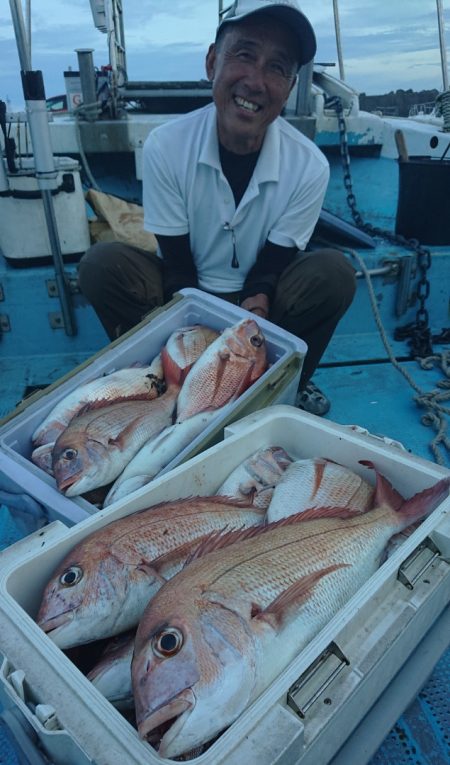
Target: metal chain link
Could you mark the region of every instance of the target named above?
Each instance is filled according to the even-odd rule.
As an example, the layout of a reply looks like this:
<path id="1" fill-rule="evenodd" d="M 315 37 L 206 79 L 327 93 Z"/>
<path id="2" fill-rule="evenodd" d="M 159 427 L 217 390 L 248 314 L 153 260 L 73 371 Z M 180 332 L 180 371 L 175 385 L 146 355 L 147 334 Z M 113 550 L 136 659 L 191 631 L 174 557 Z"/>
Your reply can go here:
<path id="1" fill-rule="evenodd" d="M 370 235 L 383 238 L 390 242 L 414 251 L 416 255 L 419 278 L 417 285 L 417 297 L 419 304 L 415 322 L 396 329 L 394 335 L 395 339 L 409 339 L 411 344 L 411 356 L 416 357 L 430 356 L 433 352 L 431 341 L 431 332 L 429 328 L 429 315 L 426 306 L 426 302 L 430 295 L 430 282 L 428 278 L 428 272 L 431 266 L 431 253 L 415 239 L 408 239 L 403 236 L 371 225 L 365 222 L 357 209 L 356 200 L 353 190 L 346 125 L 341 97 L 334 97 L 327 101 L 327 106 L 335 108 L 337 116 L 340 136 L 340 151 L 343 169 L 344 185 L 347 192 L 347 202 L 356 226 Z"/>
<path id="2" fill-rule="evenodd" d="M 348 249 L 348 254 L 357 261 L 365 277 L 374 318 L 382 341 L 390 361 L 396 370 L 401 373 L 404 378 L 415 391 L 414 399 L 418 406 L 426 409 L 425 414 L 420 418 L 423 424 L 433 428 L 437 432 L 429 446 L 435 460 L 439 465 L 446 465 L 446 452 L 450 453 L 450 439 L 447 434 L 448 428 L 448 417 L 450 413 L 450 408 L 444 405 L 450 398 L 450 350 L 440 354 L 434 354 L 425 358 L 417 358 L 416 360 L 423 369 L 431 369 L 439 364 L 445 376 L 443 380 L 437 383 L 437 389 L 427 392 L 422 389 L 415 381 L 407 369 L 395 357 L 382 322 L 370 274 L 362 257 L 356 251 Z"/>

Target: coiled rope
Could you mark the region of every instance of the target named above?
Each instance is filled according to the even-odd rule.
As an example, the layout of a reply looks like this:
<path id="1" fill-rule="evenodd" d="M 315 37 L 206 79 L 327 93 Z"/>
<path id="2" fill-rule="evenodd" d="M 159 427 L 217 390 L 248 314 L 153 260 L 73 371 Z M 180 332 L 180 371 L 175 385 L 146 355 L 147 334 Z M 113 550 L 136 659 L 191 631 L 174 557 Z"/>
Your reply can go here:
<path id="1" fill-rule="evenodd" d="M 427 392 L 420 388 L 406 369 L 397 360 L 392 350 L 383 325 L 377 303 L 374 289 L 372 284 L 371 277 L 363 258 L 355 250 L 347 249 L 343 250 L 357 261 L 366 280 L 372 309 L 377 327 L 390 361 L 396 370 L 399 371 L 416 393 L 414 399 L 418 406 L 425 408 L 426 412 L 421 418 L 421 422 L 425 425 L 433 428 L 437 433 L 430 443 L 430 449 L 437 463 L 444 466 L 446 463 L 442 448 L 446 449 L 450 454 L 450 439 L 447 434 L 448 424 L 447 417 L 450 413 L 450 408 L 444 405 L 450 398 L 450 350 L 446 350 L 441 354 L 434 354 L 425 358 L 415 357 L 422 369 L 431 369 L 438 365 L 446 377 L 437 383 L 439 390 L 434 390 Z"/>

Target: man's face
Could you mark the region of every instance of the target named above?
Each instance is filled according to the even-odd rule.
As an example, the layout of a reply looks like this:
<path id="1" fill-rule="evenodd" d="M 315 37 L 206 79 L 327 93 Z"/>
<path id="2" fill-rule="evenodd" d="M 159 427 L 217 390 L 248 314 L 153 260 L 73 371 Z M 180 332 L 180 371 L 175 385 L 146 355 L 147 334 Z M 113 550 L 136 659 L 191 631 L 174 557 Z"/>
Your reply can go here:
<path id="1" fill-rule="evenodd" d="M 210 47 L 206 60 L 207 75 L 213 82 L 213 97 L 217 110 L 217 123 L 220 142 L 229 150 L 243 154 L 258 150 L 262 144 L 267 126 L 280 114 L 294 84 L 297 67 L 295 52 L 295 42 L 291 31 L 286 25 L 269 16 L 261 16 L 232 26 L 223 33 L 217 44 Z"/>

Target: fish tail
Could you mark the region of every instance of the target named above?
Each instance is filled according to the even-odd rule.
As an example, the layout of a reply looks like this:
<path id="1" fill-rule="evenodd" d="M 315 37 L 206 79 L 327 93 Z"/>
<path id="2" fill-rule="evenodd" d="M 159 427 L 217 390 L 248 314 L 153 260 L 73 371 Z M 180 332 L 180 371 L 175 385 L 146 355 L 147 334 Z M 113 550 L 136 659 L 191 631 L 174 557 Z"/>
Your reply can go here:
<path id="1" fill-rule="evenodd" d="M 385 504 L 394 510 L 399 510 L 402 506 L 405 500 L 401 495 L 390 483 L 386 477 L 379 473 L 374 464 L 368 460 L 359 460 L 360 464 L 374 470 L 376 474 L 376 485 L 372 503 L 372 507 L 377 507 Z"/>
<path id="2" fill-rule="evenodd" d="M 434 485 L 416 494 L 412 497 L 404 502 L 399 509 L 398 512 L 402 519 L 402 528 L 403 528 L 427 516 L 448 496 L 450 487 L 450 477 L 441 480 Z"/>
<path id="3" fill-rule="evenodd" d="M 187 374 L 187 370 L 182 370 L 169 353 L 165 346 L 161 349 L 161 359 L 165 382 L 167 387 L 171 385 L 176 385 L 181 386 Z"/>

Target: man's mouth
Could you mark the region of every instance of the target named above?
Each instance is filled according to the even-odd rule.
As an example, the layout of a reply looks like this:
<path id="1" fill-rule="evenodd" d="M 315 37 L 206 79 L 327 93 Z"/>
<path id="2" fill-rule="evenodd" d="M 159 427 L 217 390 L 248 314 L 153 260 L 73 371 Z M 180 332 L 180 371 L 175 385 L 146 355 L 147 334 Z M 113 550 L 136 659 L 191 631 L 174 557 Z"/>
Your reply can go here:
<path id="1" fill-rule="evenodd" d="M 258 112 L 262 107 L 257 104 L 247 100 L 239 96 L 235 96 L 234 100 L 237 105 L 242 108 L 248 111 L 253 112 Z"/>

